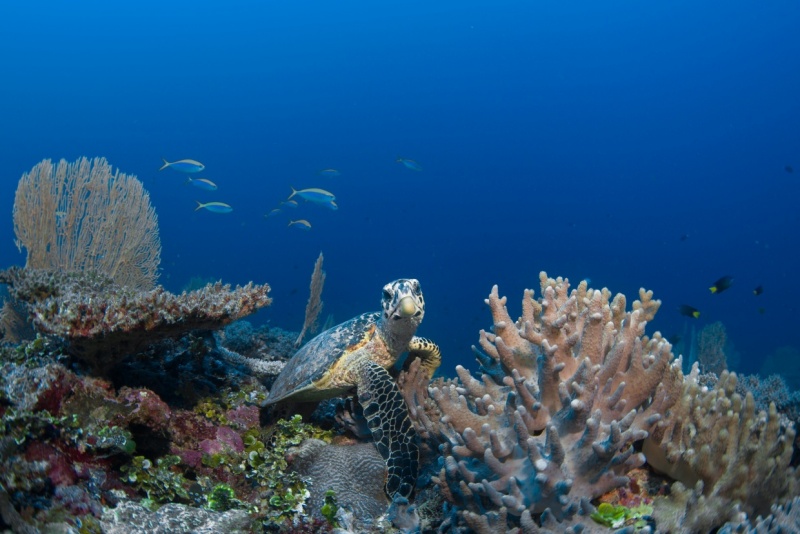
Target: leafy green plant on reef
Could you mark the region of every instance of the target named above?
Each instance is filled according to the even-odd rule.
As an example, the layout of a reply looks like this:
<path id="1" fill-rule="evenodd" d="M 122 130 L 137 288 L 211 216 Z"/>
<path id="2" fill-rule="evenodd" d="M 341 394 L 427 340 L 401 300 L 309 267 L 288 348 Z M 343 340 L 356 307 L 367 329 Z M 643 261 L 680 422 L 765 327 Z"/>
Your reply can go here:
<path id="1" fill-rule="evenodd" d="M 286 458 L 289 449 L 298 445 L 306 439 L 313 438 L 330 441 L 333 433 L 302 422 L 301 416 L 297 415 L 288 420 L 280 420 L 263 435 L 259 429 L 248 430 L 242 437 L 245 451 L 235 454 L 225 453 L 205 455 L 202 460 L 203 465 L 212 468 L 223 468 L 235 474 L 243 475 L 250 483 L 261 488 L 267 507 L 262 511 L 269 520 L 279 522 L 294 518 L 296 514 L 300 513 L 310 493 L 299 475 L 289 470 Z"/>
<path id="2" fill-rule="evenodd" d="M 653 509 L 651 505 L 644 504 L 631 508 L 621 505 L 613 505 L 609 503 L 600 503 L 595 512 L 591 514 L 591 518 L 596 522 L 605 526 L 616 529 L 625 526 L 633 526 L 637 529 L 641 529 L 648 525 Z"/>
<path id="3" fill-rule="evenodd" d="M 16 445 L 22 445 L 29 441 L 47 441 L 57 437 L 67 440 L 77 441 L 83 432 L 78 419 L 75 415 L 54 416 L 47 411 L 43 410 L 34 412 L 8 408 L 3 414 L 0 426 L 0 436 L 7 436 L 12 438 Z"/>
<path id="4" fill-rule="evenodd" d="M 334 490 L 328 489 L 324 496 L 324 503 L 321 509 L 321 513 L 332 528 L 338 528 L 339 526 L 336 520 L 336 515 L 339 509 Z"/>
<path id="5" fill-rule="evenodd" d="M 253 386 L 248 385 L 240 389 L 232 389 L 228 388 L 222 391 L 220 395 L 201 399 L 194 407 L 194 412 L 217 424 L 230 424 L 226 416 L 226 412 L 244 405 L 260 405 L 265 400 L 267 396 L 264 390 Z"/>
<path id="6" fill-rule="evenodd" d="M 123 480 L 133 485 L 136 489 L 145 493 L 147 497 L 145 504 L 152 507 L 171 502 L 189 502 L 189 495 L 187 490 L 188 482 L 181 473 L 173 469 L 181 462 L 180 457 L 175 455 L 167 455 L 157 459 L 155 464 L 143 456 L 135 456 L 130 463 L 120 468 L 124 475 Z"/>
<path id="7" fill-rule="evenodd" d="M 229 510 L 243 507 L 245 504 L 235 497 L 235 492 L 230 486 L 221 483 L 214 486 L 206 497 L 207 507 L 211 510 L 218 512 L 223 512 Z"/>

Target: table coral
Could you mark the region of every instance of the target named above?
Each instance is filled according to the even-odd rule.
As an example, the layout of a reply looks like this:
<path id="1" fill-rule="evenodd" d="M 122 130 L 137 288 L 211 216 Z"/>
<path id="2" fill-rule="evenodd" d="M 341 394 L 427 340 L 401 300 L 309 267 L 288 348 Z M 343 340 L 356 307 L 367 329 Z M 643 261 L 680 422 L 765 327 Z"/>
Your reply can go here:
<path id="1" fill-rule="evenodd" d="M 66 341 L 71 353 L 89 364 L 96 374 L 103 374 L 127 356 L 142 350 L 160 339 L 179 337 L 193 330 L 215 330 L 269 305 L 272 301 L 268 296 L 269 286 L 250 283 L 234 289 L 219 282 L 207 285 L 202 289 L 175 295 L 160 287 L 147 291 L 138 291 L 115 284 L 111 280 L 96 274 L 62 273 L 30 269 L 11 268 L 0 273 L 0 283 L 9 284 L 9 293 L 15 301 L 25 303 L 34 328 L 43 334 L 59 336 Z"/>

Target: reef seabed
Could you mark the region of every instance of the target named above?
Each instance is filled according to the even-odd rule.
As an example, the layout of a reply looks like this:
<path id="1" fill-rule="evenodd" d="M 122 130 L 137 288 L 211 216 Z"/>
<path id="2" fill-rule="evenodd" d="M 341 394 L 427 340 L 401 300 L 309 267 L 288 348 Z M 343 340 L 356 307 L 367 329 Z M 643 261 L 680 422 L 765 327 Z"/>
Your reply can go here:
<path id="1" fill-rule="evenodd" d="M 735 374 L 724 371 L 709 384 L 695 367 L 685 375 L 670 343 L 658 333 L 645 334 L 661 303 L 643 289 L 628 311 L 625 296 L 540 275 L 540 298 L 525 290 L 519 319 L 513 320 L 495 285 L 486 301 L 494 321 L 474 349 L 481 373 L 457 366 L 454 377 L 429 380 L 415 359 L 394 373 L 419 437 L 421 471 L 414 503 L 400 511 L 384 494 L 385 465 L 366 432 L 357 401 L 328 401 L 304 417 L 261 408 L 272 379 L 292 354 L 295 334 L 235 321 L 268 304 L 268 285 L 233 289 L 220 283 L 176 297 L 160 289 L 138 292 L 118 288 L 105 279 L 11 269 L 0 274 L 16 309 L 38 335 L 0 349 L 0 515 L 3 527 L 22 532 L 68 529 L 83 532 L 366 532 L 415 531 L 449 533 L 578 532 L 779 532 L 800 530 L 795 426 L 773 403 L 758 411 L 758 399 Z"/>

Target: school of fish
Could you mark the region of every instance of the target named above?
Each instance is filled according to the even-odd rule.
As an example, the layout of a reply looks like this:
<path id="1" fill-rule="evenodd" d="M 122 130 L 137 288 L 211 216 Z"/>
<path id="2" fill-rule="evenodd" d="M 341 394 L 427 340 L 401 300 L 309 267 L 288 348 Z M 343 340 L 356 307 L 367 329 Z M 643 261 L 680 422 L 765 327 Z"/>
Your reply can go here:
<path id="1" fill-rule="evenodd" d="M 309 204 L 335 211 L 339 208 L 334 194 L 328 190 L 316 187 L 297 189 L 290 185 L 291 193 L 275 207 L 263 215 L 267 218 L 273 218 L 288 210 L 297 209 L 301 199 L 304 204 Z M 189 175 L 200 173 L 205 169 L 205 165 L 194 159 L 183 159 L 170 162 L 162 157 L 163 164 L 159 171 L 169 168 L 188 176 L 184 183 L 206 191 L 216 191 L 219 187 L 213 182 L 205 178 L 193 178 Z M 205 202 L 196 201 L 197 205 L 194 211 L 203 210 L 213 213 L 222 214 L 232 213 L 233 207 L 226 203 L 217 201 Z M 287 227 L 296 228 L 307 231 L 312 228 L 311 222 L 304 218 L 294 219 L 290 218 Z M 415 160 L 399 157 L 395 160 L 408 169 L 418 172 L 423 169 Z M 332 168 L 327 168 L 319 171 L 317 175 L 326 179 L 341 177 L 341 172 Z"/>

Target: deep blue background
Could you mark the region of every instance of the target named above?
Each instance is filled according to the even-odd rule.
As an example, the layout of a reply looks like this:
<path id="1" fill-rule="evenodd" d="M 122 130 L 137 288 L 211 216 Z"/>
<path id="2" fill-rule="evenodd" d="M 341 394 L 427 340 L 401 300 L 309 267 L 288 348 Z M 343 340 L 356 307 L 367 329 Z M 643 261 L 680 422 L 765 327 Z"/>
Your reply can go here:
<path id="1" fill-rule="evenodd" d="M 665 303 L 653 326 L 668 336 L 683 330 L 687 321 L 675 308 L 685 302 L 703 310 L 698 326 L 722 319 L 750 371 L 780 345 L 797 345 L 800 163 L 800 4 L 792 0 L 761 2 L 735 0 L 650 2 L 431 1 L 393 2 L 3 2 L 0 10 L 0 206 L 7 215 L 0 227 L 0 266 L 24 263 L 13 244 L 11 211 L 17 179 L 40 160 L 105 155 L 114 166 L 143 179 L 158 213 L 163 246 L 161 283 L 176 292 L 195 274 L 236 283 L 270 282 L 275 303 L 255 319 L 296 330 L 301 327 L 312 265 L 320 250 L 325 253 L 325 310 L 340 320 L 377 308 L 382 284 L 397 277 L 419 277 L 429 306 L 420 332 L 444 346 L 446 375 L 455 363 L 473 364 L 469 347 L 492 321 L 482 301 L 496 282 L 516 315 L 524 287 L 538 287 L 538 271 L 592 281 L 634 299 L 640 285 L 654 290 Z M 326 188 L 336 193 L 339 212 L 306 205 L 288 215 L 312 221 L 310 232 L 286 227 L 288 217 L 262 217 L 290 193 L 289 186 Z M 183 185 L 179 172 L 157 172 L 161 159 L 195 158 L 208 166 L 202 175 L 220 185 L 214 194 Z M 236 208 L 229 216 L 194 211 L 195 200 L 228 202 Z M 707 286 L 726 273 L 735 276 L 735 286 L 721 295 L 710 295 Z M 398 155 L 417 160 L 425 168 L 418 174 L 394 162 Z M 319 177 L 314 173 L 329 166 L 341 170 L 339 178 Z M 751 290 L 761 283 L 766 291 L 756 299 Z"/>

